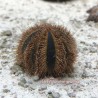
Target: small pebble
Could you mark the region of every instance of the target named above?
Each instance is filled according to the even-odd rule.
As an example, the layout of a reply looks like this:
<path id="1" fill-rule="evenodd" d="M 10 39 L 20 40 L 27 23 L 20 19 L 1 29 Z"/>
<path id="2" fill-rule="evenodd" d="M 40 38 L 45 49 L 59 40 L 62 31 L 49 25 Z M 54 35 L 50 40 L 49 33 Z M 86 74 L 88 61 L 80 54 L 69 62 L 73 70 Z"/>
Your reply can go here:
<path id="1" fill-rule="evenodd" d="M 32 87 L 29 87 L 30 92 L 31 91 L 36 89 Z"/>
<path id="2" fill-rule="evenodd" d="M 28 84 L 32 84 L 32 81 L 28 81 Z"/>
<path id="3" fill-rule="evenodd" d="M 3 31 L 1 35 L 2 36 L 12 36 L 12 32 L 9 30 L 5 30 L 7 31 Z"/>
<path id="4" fill-rule="evenodd" d="M 25 83 L 19 82 L 18 81 L 18 85 L 24 87 L 25 87 L 24 84 Z"/>
<path id="5" fill-rule="evenodd" d="M 92 53 L 96 53 L 97 51 L 97 49 L 95 48 L 90 48 L 90 52 Z"/>
<path id="6" fill-rule="evenodd" d="M 38 76 L 34 76 L 33 79 L 34 81 L 38 81 L 39 79 L 39 77 Z"/>
<path id="7" fill-rule="evenodd" d="M 8 89 L 3 89 L 3 92 L 6 93 L 10 92 L 10 90 Z"/>
<path id="8" fill-rule="evenodd" d="M 20 81 L 21 82 L 25 84 L 26 82 L 25 78 L 21 78 Z"/>
<path id="9" fill-rule="evenodd" d="M 9 69 L 11 69 L 11 74 L 15 74 L 16 72 L 21 71 L 21 67 L 19 66 L 13 66 Z"/>
<path id="10" fill-rule="evenodd" d="M 83 72 L 82 76 L 83 78 L 90 77 L 94 77 L 95 75 L 92 70 L 90 71 L 89 69 L 85 69 Z"/>
<path id="11" fill-rule="evenodd" d="M 55 98 L 60 98 L 60 94 L 57 92 L 52 92 L 52 93 L 54 97 Z"/>
<path id="12" fill-rule="evenodd" d="M 51 93 L 53 92 L 48 92 L 48 98 L 54 98 L 53 94 Z"/>
<path id="13" fill-rule="evenodd" d="M 3 96 L 1 96 L 1 98 L 6 98 Z"/>
<path id="14" fill-rule="evenodd" d="M 74 98 L 76 98 L 76 94 L 74 93 L 68 93 L 69 97 Z"/>
<path id="15" fill-rule="evenodd" d="M 3 88 L 6 88 L 7 86 L 8 85 L 4 85 Z"/>
<path id="16" fill-rule="evenodd" d="M 60 94 L 57 92 L 48 92 L 49 97 L 47 98 L 60 98 Z"/>
<path id="17" fill-rule="evenodd" d="M 39 90 L 40 91 L 46 90 L 48 88 L 46 86 L 42 86 Z"/>

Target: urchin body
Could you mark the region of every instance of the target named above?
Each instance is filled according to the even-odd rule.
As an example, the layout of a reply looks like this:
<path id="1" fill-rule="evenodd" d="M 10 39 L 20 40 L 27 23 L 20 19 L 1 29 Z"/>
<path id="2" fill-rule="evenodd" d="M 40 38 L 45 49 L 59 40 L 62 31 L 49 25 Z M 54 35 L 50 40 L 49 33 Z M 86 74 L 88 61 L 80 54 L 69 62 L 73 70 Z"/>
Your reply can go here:
<path id="1" fill-rule="evenodd" d="M 98 5 L 96 6 L 95 6 L 89 9 L 89 10 L 86 12 L 90 14 L 87 20 L 87 21 L 91 21 L 98 22 Z"/>
<path id="2" fill-rule="evenodd" d="M 37 25 L 29 29 L 25 32 L 23 34 L 19 42 L 19 44 L 17 50 L 17 61 L 19 65 L 23 68 L 25 72 L 31 75 L 36 75 L 42 78 L 46 76 L 60 77 L 61 76 L 64 74 L 68 74 L 73 72 L 73 65 L 76 59 L 76 55 L 77 53 L 76 48 L 76 44 L 75 40 L 72 36 L 67 30 L 60 26 L 57 26 L 49 24 L 45 23 L 47 24 L 43 24 Z"/>

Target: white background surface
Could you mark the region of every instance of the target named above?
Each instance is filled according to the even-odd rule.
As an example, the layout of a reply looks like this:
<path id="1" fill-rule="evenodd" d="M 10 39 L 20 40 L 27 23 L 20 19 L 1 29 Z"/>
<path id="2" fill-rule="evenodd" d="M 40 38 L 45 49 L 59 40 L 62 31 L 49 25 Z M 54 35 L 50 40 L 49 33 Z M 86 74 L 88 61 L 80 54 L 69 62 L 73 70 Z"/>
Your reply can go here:
<path id="1" fill-rule="evenodd" d="M 98 4 L 98 0 L 80 0 L 64 3 L 66 2 L 60 3 L 52 3 L 46 2 L 39 0 L 0 0 L 0 98 L 50 98 L 48 94 L 49 91 L 60 95 L 60 98 L 98 98 L 98 23 L 90 22 L 86 22 L 88 15 L 86 12 L 88 9 L 97 4 Z M 35 77 L 30 77 L 23 73 L 20 68 L 16 66 L 15 61 L 15 52 L 18 42 L 19 39 L 23 31 L 24 31 L 28 28 L 41 21 L 62 25 L 68 29 L 76 39 L 77 43 L 78 51 L 78 55 L 76 64 L 74 65 L 75 69 L 75 70 L 74 74 L 70 77 L 64 77 L 66 78 L 60 80 L 52 78 L 44 79 L 37 82 L 33 81 Z"/>

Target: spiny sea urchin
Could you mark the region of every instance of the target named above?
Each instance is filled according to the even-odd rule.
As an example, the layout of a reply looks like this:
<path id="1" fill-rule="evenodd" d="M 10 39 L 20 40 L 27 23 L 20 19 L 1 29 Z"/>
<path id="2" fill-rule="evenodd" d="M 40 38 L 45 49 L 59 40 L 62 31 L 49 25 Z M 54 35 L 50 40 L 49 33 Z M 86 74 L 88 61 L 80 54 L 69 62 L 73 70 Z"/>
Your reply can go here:
<path id="1" fill-rule="evenodd" d="M 25 32 L 23 34 L 19 42 L 19 44 L 17 50 L 17 61 L 20 66 L 23 67 L 24 71 L 31 75 L 36 75 L 42 78 L 45 76 L 49 76 L 58 77 L 63 75 L 64 74 L 68 74 L 73 72 L 73 63 L 75 62 L 76 58 L 77 51 L 76 50 L 76 44 L 75 40 L 72 36 L 67 30 L 60 26 L 51 25 L 51 24 L 46 23 L 44 24 L 40 24 L 33 27 L 32 27 Z"/>
<path id="2" fill-rule="evenodd" d="M 98 22 L 98 5 L 96 6 L 95 6 L 88 10 L 88 11 L 86 12 L 90 14 L 87 20 L 87 21 L 91 21 Z"/>

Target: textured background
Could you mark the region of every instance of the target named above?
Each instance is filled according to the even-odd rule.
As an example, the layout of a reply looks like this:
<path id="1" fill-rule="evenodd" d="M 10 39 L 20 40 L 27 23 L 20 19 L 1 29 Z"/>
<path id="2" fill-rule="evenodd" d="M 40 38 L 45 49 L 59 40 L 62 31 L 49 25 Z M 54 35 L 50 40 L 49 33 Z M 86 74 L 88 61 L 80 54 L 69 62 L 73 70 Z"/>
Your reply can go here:
<path id="1" fill-rule="evenodd" d="M 41 0 L 0 0 L 0 98 L 98 98 L 98 23 L 90 22 L 86 22 L 85 20 L 87 19 L 88 15 L 86 12 L 88 9 L 97 4 L 98 4 L 98 0 L 78 0 L 70 2 L 57 3 L 53 3 L 45 2 Z M 41 21 L 44 22 L 54 23 L 57 24 L 62 25 L 68 29 L 76 39 L 77 43 L 78 50 L 78 54 L 77 61 L 74 66 L 75 67 L 75 71 L 73 75 L 69 77 L 62 79 L 47 78 L 39 81 L 34 81 L 38 79 L 36 78 L 38 77 L 30 77 L 23 73 L 20 67 L 17 66 L 15 62 L 15 50 L 17 46 L 18 42 L 19 39 L 23 31 L 24 31 L 28 28 Z M 54 94 L 50 95 L 49 96 L 48 92 L 52 92 Z"/>

